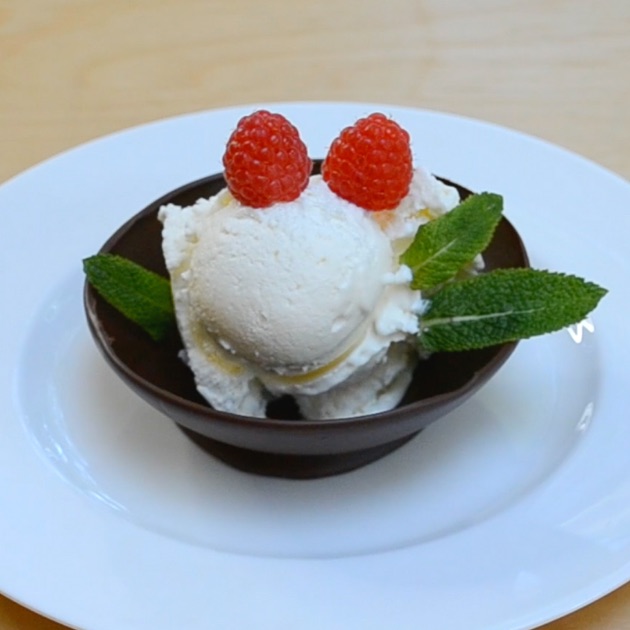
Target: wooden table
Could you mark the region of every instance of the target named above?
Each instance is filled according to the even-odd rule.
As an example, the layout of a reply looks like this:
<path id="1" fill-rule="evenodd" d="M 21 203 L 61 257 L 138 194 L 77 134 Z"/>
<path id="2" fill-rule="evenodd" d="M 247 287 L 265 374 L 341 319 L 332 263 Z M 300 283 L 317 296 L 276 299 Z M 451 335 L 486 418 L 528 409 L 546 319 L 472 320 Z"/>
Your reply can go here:
<path id="1" fill-rule="evenodd" d="M 381 102 L 435 109 L 484 119 L 536 135 L 585 155 L 630 179 L 630 2 L 623 0 L 325 0 L 309 3 L 299 0 L 216 0 L 0 0 L 0 183 L 33 164 L 84 141 L 142 122 L 190 111 L 249 102 L 305 100 L 344 100 Z M 544 627 L 550 630 L 610 630 L 630 627 L 630 588 L 629 584 L 596 603 Z M 3 630 L 64 628 L 0 596 L 0 626 Z"/>

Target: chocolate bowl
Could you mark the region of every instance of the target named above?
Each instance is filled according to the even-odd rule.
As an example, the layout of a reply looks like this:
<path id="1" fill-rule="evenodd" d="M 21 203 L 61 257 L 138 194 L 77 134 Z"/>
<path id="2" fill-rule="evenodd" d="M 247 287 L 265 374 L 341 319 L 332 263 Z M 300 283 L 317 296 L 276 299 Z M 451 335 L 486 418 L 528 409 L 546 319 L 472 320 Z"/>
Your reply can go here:
<path id="1" fill-rule="evenodd" d="M 178 356 L 183 345 L 175 326 L 166 339 L 158 343 L 108 304 L 86 283 L 84 293 L 84 304 L 90 330 L 100 351 L 119 377 L 148 403 L 173 420 L 182 431 L 198 445 L 231 466 L 251 473 L 291 478 L 316 478 L 347 472 L 379 459 L 404 444 L 425 427 L 461 405 L 491 378 L 513 352 L 516 342 L 473 351 L 434 354 L 418 364 L 407 392 L 397 409 L 372 415 L 323 421 L 301 419 L 292 398 L 285 397 L 270 404 L 267 418 L 256 418 L 221 412 L 210 407 L 197 391 L 192 373 Z M 165 204 L 190 205 L 200 198 L 214 195 L 226 185 L 222 175 L 215 175 L 188 184 L 165 195 L 134 216 L 110 237 L 100 251 L 120 255 L 168 277 L 161 249 L 161 224 L 157 218 L 158 209 Z M 507 219 L 502 218 L 491 243 L 484 254 L 487 269 L 528 266 L 527 255 L 519 235 Z M 457 187 L 463 199 L 472 192 L 447 181 Z"/>

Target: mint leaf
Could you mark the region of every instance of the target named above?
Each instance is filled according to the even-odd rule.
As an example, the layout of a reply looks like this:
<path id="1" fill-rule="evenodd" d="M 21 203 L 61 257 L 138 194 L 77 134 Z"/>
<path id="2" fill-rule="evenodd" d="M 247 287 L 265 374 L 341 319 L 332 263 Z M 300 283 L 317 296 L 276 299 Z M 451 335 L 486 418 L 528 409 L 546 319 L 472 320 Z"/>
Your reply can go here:
<path id="1" fill-rule="evenodd" d="M 125 258 L 110 254 L 99 254 L 83 260 L 83 268 L 89 282 L 103 298 L 126 317 L 140 326 L 156 341 L 161 340 L 175 321 L 171 289 L 169 280 Z"/>
<path id="2" fill-rule="evenodd" d="M 596 306 L 607 291 L 595 284 L 574 276 L 538 270 L 520 269 L 500 269 L 465 280 L 445 285 L 435 294 L 428 309 L 420 319 L 421 331 L 419 341 L 422 347 L 430 351 L 453 351 L 474 349 L 531 337 L 558 330 L 584 319 Z"/>
<path id="3" fill-rule="evenodd" d="M 401 255 L 400 262 L 410 267 L 413 273 L 411 288 L 424 291 L 431 289 L 453 277 L 487 247 L 501 218 L 503 207 L 503 200 L 501 196 L 493 193 L 482 193 L 469 197 L 454 209 L 419 228 L 413 241 L 407 250 Z"/>

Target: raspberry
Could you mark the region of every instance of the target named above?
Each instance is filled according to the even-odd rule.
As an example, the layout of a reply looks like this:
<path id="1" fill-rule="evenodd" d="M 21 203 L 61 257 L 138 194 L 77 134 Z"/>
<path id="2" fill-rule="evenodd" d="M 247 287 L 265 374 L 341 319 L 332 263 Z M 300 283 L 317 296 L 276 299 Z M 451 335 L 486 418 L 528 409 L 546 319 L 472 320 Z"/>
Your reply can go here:
<path id="1" fill-rule="evenodd" d="M 412 177 L 412 159 L 409 134 L 394 121 L 379 113 L 375 113 L 357 121 L 354 125 L 343 130 L 333 142 L 322 166 L 322 175 L 331 190 L 341 197 L 367 210 L 375 211 L 395 208 L 408 193 Z"/>
<path id="2" fill-rule="evenodd" d="M 223 158 L 224 172 L 227 185 L 233 196 L 243 204 L 257 208 L 267 207 L 277 202 L 287 202 L 296 199 L 307 186 L 312 167 L 312 163 L 296 128 L 282 115 L 259 110 L 241 119 L 228 141 Z"/>

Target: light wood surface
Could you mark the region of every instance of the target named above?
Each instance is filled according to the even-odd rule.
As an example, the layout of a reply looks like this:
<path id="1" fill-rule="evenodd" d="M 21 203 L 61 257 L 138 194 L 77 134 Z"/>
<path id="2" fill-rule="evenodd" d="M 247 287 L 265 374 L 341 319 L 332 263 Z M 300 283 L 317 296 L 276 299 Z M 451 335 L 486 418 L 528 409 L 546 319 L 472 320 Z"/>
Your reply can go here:
<path id="1" fill-rule="evenodd" d="M 135 124 L 190 111 L 248 102 L 302 100 L 343 100 L 385 102 L 440 110 L 488 120 L 538 136 L 584 155 L 630 179 L 630 1 L 624 0 L 322 0 L 308 3 L 301 0 L 0 0 L 0 183 L 42 160 L 77 144 Z M 545 626 L 547 630 L 617 630 L 630 627 L 630 588 L 629 584 L 592 605 Z M 0 630 L 60 630 L 64 628 L 0 596 Z"/>

